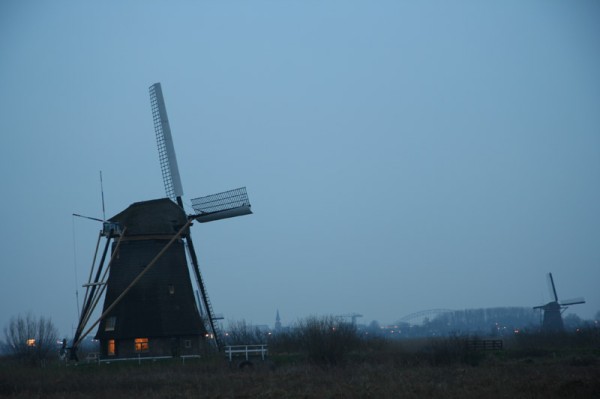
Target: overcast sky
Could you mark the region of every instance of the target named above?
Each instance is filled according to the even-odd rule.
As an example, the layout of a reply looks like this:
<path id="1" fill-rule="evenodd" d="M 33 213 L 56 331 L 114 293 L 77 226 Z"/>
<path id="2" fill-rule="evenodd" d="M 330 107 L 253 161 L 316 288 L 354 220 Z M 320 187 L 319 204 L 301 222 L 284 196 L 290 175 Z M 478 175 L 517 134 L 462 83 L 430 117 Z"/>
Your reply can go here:
<path id="1" fill-rule="evenodd" d="M 15 314 L 50 315 L 62 334 L 71 334 L 77 318 L 76 291 L 87 280 L 100 223 L 71 217 L 73 212 L 102 218 L 99 171 L 103 173 L 107 217 L 117 214 L 133 202 L 165 197 L 154 133 L 147 88 L 161 81 L 185 193 L 184 200 L 247 185 L 254 215 L 194 226 L 192 232 L 213 307 L 227 319 L 272 325 L 278 308 L 284 325 L 310 315 L 361 313 L 363 322 L 391 323 L 418 310 L 540 305 L 550 300 L 545 273 L 553 272 L 560 300 L 583 296 L 588 302 L 568 309 L 590 319 L 600 310 L 600 3 L 593 1 L 193 1 L 5 1 L 0 2 L 0 181 L 2 185 L 0 252 L 0 328 Z"/>

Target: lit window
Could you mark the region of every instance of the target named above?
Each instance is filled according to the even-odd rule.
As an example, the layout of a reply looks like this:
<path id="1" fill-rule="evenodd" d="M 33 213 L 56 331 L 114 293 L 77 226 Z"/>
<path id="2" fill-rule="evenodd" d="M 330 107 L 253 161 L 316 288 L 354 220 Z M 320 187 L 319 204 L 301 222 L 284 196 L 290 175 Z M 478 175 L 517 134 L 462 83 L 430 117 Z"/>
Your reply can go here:
<path id="1" fill-rule="evenodd" d="M 114 356 L 116 353 L 116 348 L 115 341 L 116 340 L 112 339 L 108 341 L 107 350 L 107 352 L 109 356 Z"/>
<path id="2" fill-rule="evenodd" d="M 105 331 L 115 331 L 116 317 L 113 316 L 106 319 L 105 324 Z"/>
<path id="3" fill-rule="evenodd" d="M 135 351 L 138 352 L 144 352 L 149 350 L 149 347 L 148 338 L 136 338 L 134 341 L 135 347 Z"/>
<path id="4" fill-rule="evenodd" d="M 29 347 L 35 347 L 36 345 L 36 340 L 32 338 L 31 339 L 27 339 L 26 341 L 26 345 Z"/>

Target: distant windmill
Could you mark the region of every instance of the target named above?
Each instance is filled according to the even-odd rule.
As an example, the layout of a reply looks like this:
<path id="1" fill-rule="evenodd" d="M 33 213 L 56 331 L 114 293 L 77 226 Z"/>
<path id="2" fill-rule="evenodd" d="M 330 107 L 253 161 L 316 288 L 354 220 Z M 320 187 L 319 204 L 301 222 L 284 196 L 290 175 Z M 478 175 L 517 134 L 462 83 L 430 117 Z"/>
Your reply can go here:
<path id="1" fill-rule="evenodd" d="M 564 331 L 564 326 L 562 318 L 562 312 L 567 309 L 567 306 L 586 303 L 583 298 L 572 299 L 570 300 L 559 301 L 556 290 L 553 278 L 552 273 L 548 273 L 548 286 L 550 290 L 550 293 L 554 300 L 544 305 L 537 306 L 533 308 L 543 310 L 543 317 L 542 330 L 545 332 L 560 332 Z"/>
<path id="2" fill-rule="evenodd" d="M 160 82 L 150 86 L 150 98 L 160 162 L 167 198 L 137 202 L 103 223 L 88 281 L 82 310 L 71 350 L 72 358 L 76 358 L 77 348 L 83 338 L 98 326 L 96 337 L 100 342 L 102 357 L 120 358 L 136 356 L 163 356 L 198 355 L 204 347 L 207 338 L 219 348 L 221 339 L 215 315 L 201 274 L 190 231 L 193 220 L 203 223 L 252 213 L 245 187 L 191 200 L 195 214 L 186 215 L 182 199 L 183 191 Z M 87 328 L 93 311 L 106 291 L 101 317 Z M 196 303 L 186 255 L 186 249 L 200 294 Z M 103 236 L 106 243 L 96 267 L 99 244 Z M 103 267 L 112 241 L 110 260 L 103 270 Z"/>

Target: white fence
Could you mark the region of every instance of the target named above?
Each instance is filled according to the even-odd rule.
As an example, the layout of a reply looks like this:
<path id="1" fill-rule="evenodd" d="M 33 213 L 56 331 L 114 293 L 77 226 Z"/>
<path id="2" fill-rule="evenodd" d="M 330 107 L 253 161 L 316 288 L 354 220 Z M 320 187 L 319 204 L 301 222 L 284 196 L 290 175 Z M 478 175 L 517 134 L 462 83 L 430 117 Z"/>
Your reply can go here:
<path id="1" fill-rule="evenodd" d="M 245 357 L 245 360 L 249 360 L 250 357 L 260 356 L 264 361 L 268 353 L 268 346 L 265 344 L 259 344 L 257 345 L 231 345 L 225 347 L 225 354 L 230 362 L 235 357 Z"/>

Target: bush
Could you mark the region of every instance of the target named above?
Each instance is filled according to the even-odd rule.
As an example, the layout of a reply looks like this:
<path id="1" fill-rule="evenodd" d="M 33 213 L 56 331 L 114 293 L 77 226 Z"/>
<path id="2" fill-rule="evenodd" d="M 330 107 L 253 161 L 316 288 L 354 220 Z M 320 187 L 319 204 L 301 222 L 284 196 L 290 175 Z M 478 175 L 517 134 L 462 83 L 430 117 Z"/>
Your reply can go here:
<path id="1" fill-rule="evenodd" d="M 466 343 L 466 338 L 458 336 L 444 338 L 432 339 L 423 352 L 430 365 L 435 366 L 440 366 L 454 364 L 464 364 L 477 365 L 481 359 L 482 354 L 475 351 L 468 351 Z"/>

